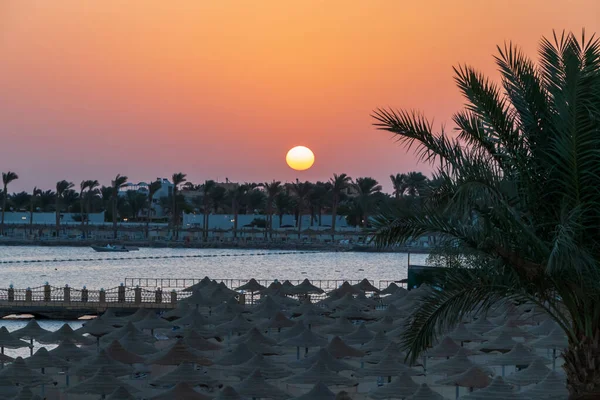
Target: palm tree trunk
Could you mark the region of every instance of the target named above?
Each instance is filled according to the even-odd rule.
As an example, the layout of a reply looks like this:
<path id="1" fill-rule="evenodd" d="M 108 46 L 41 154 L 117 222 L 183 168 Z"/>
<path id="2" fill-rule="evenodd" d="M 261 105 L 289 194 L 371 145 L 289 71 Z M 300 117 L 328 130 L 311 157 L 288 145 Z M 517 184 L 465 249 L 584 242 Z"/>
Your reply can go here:
<path id="1" fill-rule="evenodd" d="M 301 237 L 302 225 L 302 210 L 303 209 L 299 208 L 298 213 L 298 239 L 302 238 Z"/>
<path id="2" fill-rule="evenodd" d="M 272 207 L 270 204 L 272 203 L 272 199 L 269 199 L 266 211 L 266 215 L 265 236 L 265 240 L 266 240 L 271 236 L 272 222 Z"/>
<path id="3" fill-rule="evenodd" d="M 29 228 L 29 234 L 32 235 L 33 229 L 33 220 L 34 204 L 34 200 L 33 202 L 34 197 L 33 196 L 30 205 L 30 209 Z"/>
<path id="4" fill-rule="evenodd" d="M 3 194 L 3 200 L 1 218 L 0 230 L 0 234 L 4 235 L 5 227 L 5 213 L 7 201 L 7 185 L 4 185 Z"/>
<path id="5" fill-rule="evenodd" d="M 337 197 L 334 197 L 332 207 L 332 212 L 331 231 L 332 241 L 335 241 L 335 232 L 336 226 L 337 212 L 338 204 Z"/>
<path id="6" fill-rule="evenodd" d="M 234 220 L 233 235 L 234 239 L 237 238 L 238 220 L 238 216 L 239 212 L 236 207 L 234 210 Z"/>
<path id="7" fill-rule="evenodd" d="M 116 196 L 113 200 L 112 210 L 113 228 L 113 238 L 116 239 L 117 239 L 117 202 L 118 200 Z"/>
<path id="8" fill-rule="evenodd" d="M 60 199 L 57 194 L 56 204 L 55 208 L 56 208 L 55 212 L 56 224 L 56 236 L 57 240 L 59 236 L 60 224 Z"/>
<path id="9" fill-rule="evenodd" d="M 151 216 L 152 204 L 153 196 L 149 196 L 148 199 L 148 208 L 146 221 L 145 234 L 146 239 L 149 239 L 149 227 Z"/>
<path id="10" fill-rule="evenodd" d="M 83 238 L 85 239 L 86 235 L 85 229 L 84 227 L 85 223 L 84 216 L 85 214 L 84 209 L 84 205 L 83 192 L 81 192 L 80 195 L 80 210 L 81 226 L 81 230 Z"/>
<path id="11" fill-rule="evenodd" d="M 590 400 L 600 398 L 600 328 L 594 332 L 594 337 L 583 337 L 579 345 L 570 344 L 567 350 L 563 353 L 564 363 L 563 367 L 567 376 L 567 386 L 570 393 L 569 400 Z"/>
<path id="12" fill-rule="evenodd" d="M 176 241 L 177 239 L 177 214 L 176 205 L 177 207 L 176 200 L 176 192 L 177 191 L 173 190 L 173 207 L 172 214 L 173 212 L 172 218 L 173 232 L 173 236 Z"/>

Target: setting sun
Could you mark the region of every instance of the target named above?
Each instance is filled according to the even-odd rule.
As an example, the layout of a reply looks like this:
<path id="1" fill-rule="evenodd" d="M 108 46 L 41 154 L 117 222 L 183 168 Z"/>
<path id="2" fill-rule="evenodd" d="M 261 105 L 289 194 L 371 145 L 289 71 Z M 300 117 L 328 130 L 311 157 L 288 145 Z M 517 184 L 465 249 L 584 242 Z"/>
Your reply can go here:
<path id="1" fill-rule="evenodd" d="M 286 157 L 286 161 L 289 167 L 295 170 L 301 171 L 309 169 L 314 163 L 315 157 L 313 152 L 308 148 L 304 146 L 296 146 L 288 151 Z"/>

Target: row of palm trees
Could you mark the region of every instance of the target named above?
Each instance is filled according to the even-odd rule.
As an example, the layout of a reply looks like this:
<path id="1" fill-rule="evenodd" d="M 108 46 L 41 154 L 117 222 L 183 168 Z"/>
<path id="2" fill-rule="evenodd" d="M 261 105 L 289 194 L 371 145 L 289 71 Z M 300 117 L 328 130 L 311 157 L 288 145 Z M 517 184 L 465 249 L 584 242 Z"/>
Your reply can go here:
<path id="1" fill-rule="evenodd" d="M 328 181 L 283 183 L 279 181 L 256 183 L 245 183 L 226 187 L 212 180 L 197 185 L 188 181 L 186 174 L 179 172 L 172 175 L 173 189 L 167 197 L 163 196 L 157 201 L 166 212 L 174 238 L 178 237 L 182 213 L 199 212 L 203 214 L 203 238 L 208 238 L 210 214 L 223 213 L 233 214 L 234 225 L 233 230 L 235 236 L 238 229 L 239 213 L 264 215 L 264 219 L 257 219 L 257 226 L 264 227 L 266 236 L 271 236 L 274 214 L 279 216 L 280 225 L 285 214 L 295 214 L 298 230 L 302 231 L 302 216 L 310 214 L 310 225 L 321 225 L 321 216 L 325 211 L 332 214 L 331 230 L 335 231 L 338 214 L 345 216 L 351 225 L 367 227 L 370 215 L 383 205 L 387 206 L 402 199 L 418 197 L 431 183 L 420 171 L 390 176 L 393 187 L 393 196 L 383 193 L 382 187 L 375 179 L 368 177 L 351 178 L 346 174 L 335 174 Z M 112 221 L 115 239 L 119 220 L 146 221 L 146 236 L 153 217 L 154 197 L 163 185 L 160 180 L 152 182 L 145 191 L 128 190 L 123 192 L 129 177 L 118 174 L 111 182 L 110 186 L 101 186 L 98 180 L 82 180 L 76 190 L 74 183 L 66 180 L 57 181 L 54 191 L 43 191 L 36 186 L 31 193 L 22 192 L 8 195 L 8 186 L 19 177 L 16 173 L 10 171 L 3 174 L 2 218 L 0 232 L 4 233 L 4 214 L 7 209 L 30 210 L 30 230 L 33 224 L 33 214 L 36 210 L 45 211 L 54 211 L 57 236 L 60 229 L 61 213 L 65 211 L 79 213 L 82 235 L 89 229 L 89 214 L 97 210 L 105 210 L 107 221 Z"/>

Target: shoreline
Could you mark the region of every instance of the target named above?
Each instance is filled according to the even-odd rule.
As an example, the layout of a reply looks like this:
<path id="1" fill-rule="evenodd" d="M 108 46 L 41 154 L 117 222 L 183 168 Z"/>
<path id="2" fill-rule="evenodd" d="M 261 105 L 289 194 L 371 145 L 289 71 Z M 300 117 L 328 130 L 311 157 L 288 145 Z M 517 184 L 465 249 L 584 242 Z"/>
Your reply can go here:
<path id="1" fill-rule="evenodd" d="M 268 242 L 191 242 L 143 241 L 121 240 L 37 240 L 15 239 L 0 239 L 0 246 L 25 246 L 48 247 L 79 247 L 104 246 L 108 244 L 117 245 L 133 246 L 141 248 L 163 248 L 186 249 L 221 249 L 266 250 L 284 250 L 336 252 L 403 253 L 426 254 L 432 250 L 431 248 L 413 247 L 398 247 L 391 249 L 378 249 L 363 245 L 338 245 L 318 243 Z"/>

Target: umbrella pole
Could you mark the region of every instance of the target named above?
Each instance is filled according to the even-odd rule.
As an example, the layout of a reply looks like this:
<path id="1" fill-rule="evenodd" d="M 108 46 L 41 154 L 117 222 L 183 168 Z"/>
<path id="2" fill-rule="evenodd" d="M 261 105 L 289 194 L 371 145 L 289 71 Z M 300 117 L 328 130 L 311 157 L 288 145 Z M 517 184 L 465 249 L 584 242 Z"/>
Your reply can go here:
<path id="1" fill-rule="evenodd" d="M 43 399 L 45 392 L 45 385 L 42 381 L 41 388 L 41 395 Z M 45 368 L 42 367 L 41 369 L 41 373 L 44 374 L 45 374 Z"/>
<path id="2" fill-rule="evenodd" d="M 96 337 L 97 341 L 97 353 L 101 352 L 100 351 L 100 336 L 98 336 Z"/>
<path id="3" fill-rule="evenodd" d="M 556 365 L 556 350 L 554 347 L 553 352 L 552 359 L 552 363 L 553 371 L 555 371 Z"/>
<path id="4" fill-rule="evenodd" d="M 307 357 L 309 349 L 307 346 L 305 349 L 305 359 Z"/>
<path id="5" fill-rule="evenodd" d="M 4 357 L 2 357 L 1 367 L 3 370 L 4 366 Z M 1 354 L 4 355 L 4 346 L 1 346 Z"/>
<path id="6" fill-rule="evenodd" d="M 297 360 L 300 360 L 300 347 L 297 347 Z"/>
<path id="7" fill-rule="evenodd" d="M 33 354 L 33 337 L 31 337 L 30 340 L 30 356 L 34 355 Z"/>
<path id="8" fill-rule="evenodd" d="M 456 385 L 456 399 L 459 399 L 459 387 L 460 386 Z"/>
<path id="9" fill-rule="evenodd" d="M 502 365 L 502 377 L 506 376 L 505 375 L 505 367 L 506 366 Z"/>

